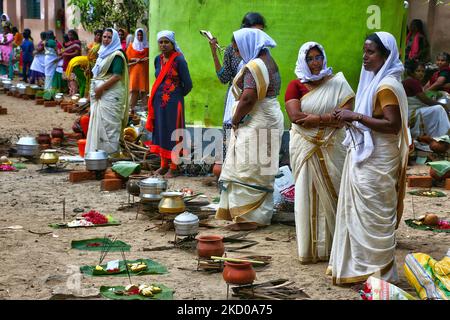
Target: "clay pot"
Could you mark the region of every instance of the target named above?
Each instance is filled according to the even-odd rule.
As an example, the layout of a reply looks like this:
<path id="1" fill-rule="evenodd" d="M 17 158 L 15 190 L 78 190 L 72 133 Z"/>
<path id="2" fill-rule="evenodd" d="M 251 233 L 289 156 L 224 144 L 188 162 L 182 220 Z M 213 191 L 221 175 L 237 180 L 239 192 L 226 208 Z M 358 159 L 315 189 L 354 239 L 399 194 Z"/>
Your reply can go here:
<path id="1" fill-rule="evenodd" d="M 37 141 L 40 145 L 47 144 L 45 145 L 50 145 L 51 143 L 51 139 L 49 134 L 45 133 L 40 133 L 41 134 L 38 134 Z"/>
<path id="2" fill-rule="evenodd" d="M 224 265 L 223 274 L 223 278 L 228 284 L 243 285 L 252 284 L 256 277 L 256 273 L 252 266 L 251 262 L 233 262 L 225 261 Z"/>
<path id="3" fill-rule="evenodd" d="M 62 140 L 61 138 L 52 138 L 51 140 L 51 144 L 54 146 L 61 146 Z"/>
<path id="4" fill-rule="evenodd" d="M 213 167 L 213 171 L 214 177 L 215 175 L 218 179 L 219 178 L 221 173 L 222 167 L 222 163 L 216 162 Z"/>
<path id="5" fill-rule="evenodd" d="M 446 153 L 449 148 L 450 148 L 450 144 L 447 143 L 442 141 L 437 141 L 433 140 L 429 145 L 431 150 L 437 153 Z"/>
<path id="6" fill-rule="evenodd" d="M 63 139 L 64 137 L 64 133 L 62 128 L 53 128 L 53 131 L 52 129 L 51 134 L 52 138 L 58 138 Z"/>
<path id="7" fill-rule="evenodd" d="M 223 242 L 223 236 L 217 235 L 200 235 L 196 237 L 197 243 L 197 253 L 199 257 L 207 258 L 208 260 L 212 256 L 221 256 L 224 254 L 225 250 Z"/>

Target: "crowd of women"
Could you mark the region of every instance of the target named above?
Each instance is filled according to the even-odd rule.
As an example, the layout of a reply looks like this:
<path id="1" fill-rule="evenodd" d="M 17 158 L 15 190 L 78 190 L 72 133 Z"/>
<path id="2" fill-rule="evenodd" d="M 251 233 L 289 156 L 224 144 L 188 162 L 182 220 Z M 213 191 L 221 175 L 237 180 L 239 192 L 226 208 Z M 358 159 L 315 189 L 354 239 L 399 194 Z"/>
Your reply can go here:
<path id="1" fill-rule="evenodd" d="M 408 149 L 410 144 L 409 127 L 413 136 L 446 134 L 450 127 L 446 111 L 423 92 L 444 90 L 448 92 L 450 80 L 449 55 L 444 53 L 438 55 L 436 62 L 439 68 L 426 85 L 420 82 L 424 72 L 419 45 L 424 41 L 414 20 L 408 38 L 407 60 L 408 78 L 401 83 L 404 71 L 395 37 L 386 32 L 376 32 L 361 40 L 363 59 L 357 92 L 353 91 L 342 72 L 335 73 L 327 62 L 326 48 L 313 40 L 300 46 L 294 70 L 296 78 L 289 83 L 285 96 L 285 108 L 290 121 L 290 163 L 295 179 L 295 216 L 299 260 L 303 263 L 329 261 L 328 273 L 336 284 L 359 283 L 375 273 L 384 279 L 393 282 L 397 280 L 395 257 L 395 232 L 402 216 Z M 177 174 L 177 165 L 182 154 L 182 134 L 173 139 L 173 133 L 185 127 L 184 98 L 193 88 L 187 63 L 172 31 L 166 30 L 158 32 L 156 42 L 161 53 L 154 58 L 155 78 L 147 103 L 149 87 L 148 68 L 149 53 L 147 37 L 144 29 L 137 29 L 131 41 L 124 30 L 107 29 L 95 31 L 95 40 L 90 46 L 86 56 L 82 56 L 82 46 L 75 31 L 70 29 L 63 44 L 59 43 L 52 32 L 41 33 L 41 40 L 34 50 L 28 30 L 23 32 L 23 81 L 44 78 L 46 91 L 60 90 L 66 80 L 71 93 L 78 91 L 90 98 L 86 152 L 101 149 L 114 156 L 120 151 L 120 140 L 132 110 L 140 98 L 148 104 L 146 129 L 153 133 L 149 151 L 161 157 L 160 167 L 154 174 L 172 177 Z M 278 167 L 284 119 L 279 100 L 281 81 L 279 68 L 271 53 L 278 44 L 264 30 L 267 22 L 260 14 L 252 12 L 245 15 L 239 30 L 234 31 L 231 44 L 225 50 L 223 64 L 219 63 L 217 38 L 209 40 L 217 78 L 228 86 L 224 106 L 224 162 L 219 181 L 221 192 L 216 218 L 234 221 L 229 227 L 234 230 L 247 230 L 269 225 L 273 215 L 273 186 Z M 11 42 L 15 38 L 5 23 L 2 37 L 2 73 L 9 72 Z M 266 158 L 255 157 L 254 148 L 264 145 Z"/>

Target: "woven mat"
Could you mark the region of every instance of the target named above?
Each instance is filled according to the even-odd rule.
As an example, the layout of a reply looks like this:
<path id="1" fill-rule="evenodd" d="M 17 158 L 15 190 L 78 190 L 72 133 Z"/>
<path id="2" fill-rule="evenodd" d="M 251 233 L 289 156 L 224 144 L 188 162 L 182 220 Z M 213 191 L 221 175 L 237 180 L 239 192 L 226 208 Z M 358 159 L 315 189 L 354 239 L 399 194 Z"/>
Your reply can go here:
<path id="1" fill-rule="evenodd" d="M 417 224 L 413 222 L 416 221 L 412 219 L 408 219 L 404 221 L 409 227 L 420 230 L 426 231 L 430 231 L 442 233 L 450 233 L 450 229 L 441 229 L 434 227 L 421 224 L 422 225 L 417 225 Z"/>
<path id="2" fill-rule="evenodd" d="M 153 284 L 151 285 L 156 286 L 162 289 L 161 293 L 156 294 L 151 297 L 146 297 L 139 294 L 133 295 L 118 295 L 113 292 L 115 291 L 125 291 L 125 286 L 101 286 L 100 291 L 101 295 L 106 298 L 116 300 L 173 300 L 173 290 L 161 284 Z"/>
<path id="3" fill-rule="evenodd" d="M 119 240 L 113 241 L 108 238 L 93 238 L 95 239 L 77 240 L 73 240 L 71 243 L 71 247 L 74 249 L 92 251 L 100 251 L 108 249 L 112 252 L 115 251 L 121 251 L 123 248 L 123 251 L 130 251 L 131 246 L 124 242 Z"/>
<path id="4" fill-rule="evenodd" d="M 164 274 L 168 272 L 167 268 L 163 265 L 149 259 L 139 259 L 137 260 L 127 260 L 127 263 L 132 263 L 145 262 L 147 265 L 147 269 L 142 271 L 136 272 L 132 272 L 130 269 L 130 275 L 137 275 L 160 274 Z M 119 276 L 124 277 L 128 276 L 125 264 L 123 260 L 119 262 L 119 273 L 109 273 L 106 271 L 94 271 L 96 266 L 84 266 L 80 267 L 81 273 L 91 276 Z M 106 264 L 102 265 L 102 267 L 106 270 Z"/>

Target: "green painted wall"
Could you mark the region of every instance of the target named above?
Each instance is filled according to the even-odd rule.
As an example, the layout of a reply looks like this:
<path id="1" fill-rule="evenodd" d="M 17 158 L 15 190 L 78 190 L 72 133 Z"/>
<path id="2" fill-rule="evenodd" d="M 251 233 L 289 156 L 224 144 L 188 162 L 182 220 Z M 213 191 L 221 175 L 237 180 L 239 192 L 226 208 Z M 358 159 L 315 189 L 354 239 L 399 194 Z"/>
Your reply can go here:
<path id="1" fill-rule="evenodd" d="M 406 15 L 402 0 L 322 0 L 316 1 L 304 0 L 150 0 L 149 8 L 150 12 L 149 38 L 151 62 L 150 71 L 150 82 L 154 83 L 154 72 L 153 59 L 158 53 L 156 35 L 159 30 L 168 29 L 175 32 L 177 41 L 185 56 L 189 66 L 194 88 L 186 99 L 186 119 L 188 124 L 204 124 L 205 114 L 205 106 L 207 104 L 213 126 L 221 126 L 226 85 L 221 84 L 216 76 L 208 41 L 198 33 L 200 29 L 209 30 L 216 36 L 222 46 L 229 45 L 233 31 L 238 29 L 245 13 L 252 11 L 260 12 L 266 19 L 267 25 L 266 32 L 279 44 L 271 51 L 281 70 L 282 87 L 279 99 L 284 109 L 284 96 L 287 85 L 295 77 L 294 70 L 299 48 L 306 41 L 317 41 L 325 47 L 329 66 L 333 67 L 334 72 L 342 71 L 356 92 L 362 61 L 362 49 L 365 36 L 370 33 L 381 30 L 390 32 L 396 36 L 398 43 L 403 43 Z M 373 14 L 368 8 L 374 5 L 380 7 L 380 29 L 368 29 L 368 23 L 376 23 Z M 287 129 L 289 125 L 285 116 Z"/>

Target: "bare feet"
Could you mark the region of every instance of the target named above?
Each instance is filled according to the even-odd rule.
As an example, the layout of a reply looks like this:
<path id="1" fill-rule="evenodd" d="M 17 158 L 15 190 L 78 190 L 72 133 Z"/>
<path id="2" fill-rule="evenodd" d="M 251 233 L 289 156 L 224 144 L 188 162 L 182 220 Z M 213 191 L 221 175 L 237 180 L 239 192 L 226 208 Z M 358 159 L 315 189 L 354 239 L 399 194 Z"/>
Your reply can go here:
<path id="1" fill-rule="evenodd" d="M 156 176 L 165 175 L 168 170 L 167 168 L 162 168 L 162 167 L 153 172 L 153 175 L 158 175 Z"/>
<path id="2" fill-rule="evenodd" d="M 233 231 L 246 231 L 255 230 L 258 228 L 257 224 L 250 222 L 245 222 L 241 223 L 236 223 L 226 226 L 225 229 Z"/>
<path id="3" fill-rule="evenodd" d="M 176 170 L 169 169 L 169 170 L 165 175 L 164 173 L 164 178 L 174 178 L 178 176 L 179 176 L 179 172 Z"/>

